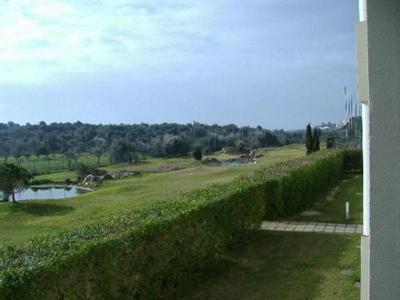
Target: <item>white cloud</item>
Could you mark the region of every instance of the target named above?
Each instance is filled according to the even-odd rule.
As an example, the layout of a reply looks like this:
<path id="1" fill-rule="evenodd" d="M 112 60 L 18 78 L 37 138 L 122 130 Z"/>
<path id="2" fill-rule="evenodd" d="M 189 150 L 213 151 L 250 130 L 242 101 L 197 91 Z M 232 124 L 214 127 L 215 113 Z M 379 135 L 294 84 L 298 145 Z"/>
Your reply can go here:
<path id="1" fill-rule="evenodd" d="M 38 83 L 70 73 L 115 71 L 121 69 L 127 69 L 141 71 L 151 68 L 160 68 L 165 64 L 182 62 L 194 55 L 191 50 L 201 46 L 201 37 L 196 32 L 195 18 L 201 21 L 200 15 L 205 13 L 203 9 L 196 5 L 151 3 L 124 1 L 93 1 L 89 2 L 57 1 L 10 1 L 0 3 L 0 76 L 3 82 Z M 189 39 L 194 35 L 197 39 Z"/>
<path id="2" fill-rule="evenodd" d="M 120 0 L 72 1 L 51 0 L 45 1 L 14 1 L 0 2 L 0 78 L 5 82 L 31 84 L 58 80 L 77 73 L 104 74 L 123 73 L 131 77 L 152 79 L 156 76 L 197 76 L 207 75 L 211 72 L 218 72 L 229 75 L 264 70 L 283 70 L 311 68 L 328 63 L 338 65 L 350 55 L 335 41 L 347 39 L 321 34 L 317 23 L 310 27 L 311 12 L 303 5 L 301 15 L 294 7 L 278 3 L 197 1 L 124 1 Z"/>

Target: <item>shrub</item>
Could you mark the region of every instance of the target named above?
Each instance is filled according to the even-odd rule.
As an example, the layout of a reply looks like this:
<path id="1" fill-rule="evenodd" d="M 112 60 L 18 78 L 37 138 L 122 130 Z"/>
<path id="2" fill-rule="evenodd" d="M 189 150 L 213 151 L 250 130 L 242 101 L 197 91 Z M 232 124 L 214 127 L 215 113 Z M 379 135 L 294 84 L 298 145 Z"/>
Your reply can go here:
<path id="1" fill-rule="evenodd" d="M 356 149 L 358 150 L 345 150 L 344 153 L 344 171 L 347 172 L 355 172 L 359 173 L 363 171 L 363 159 L 362 150 Z"/>
<path id="2" fill-rule="evenodd" d="M 49 185 L 54 184 L 54 181 L 49 179 L 34 179 L 31 181 L 31 185 L 35 186 L 40 185 Z"/>
<path id="3" fill-rule="evenodd" d="M 173 200 L 160 202 L 104 221 L 54 235 L 38 238 L 18 247 L 0 248 L 0 299 L 160 299 L 165 295 L 178 290 L 181 283 L 188 279 L 193 272 L 208 266 L 217 258 L 241 239 L 248 237 L 254 229 L 258 229 L 266 210 L 268 216 L 288 215 L 301 210 L 312 204 L 314 192 L 330 186 L 341 177 L 343 165 L 343 152 L 326 152 L 322 151 L 306 158 L 283 163 L 268 169 L 257 172 L 254 176 L 238 178 L 229 183 L 214 185 L 181 195 Z"/>
<path id="4" fill-rule="evenodd" d="M 78 176 L 78 179 L 81 180 L 85 178 L 86 176 L 90 174 L 98 176 L 106 175 L 104 174 L 108 173 L 104 170 L 99 169 L 94 166 L 82 163 L 78 163 L 80 164 L 77 164 L 75 170 Z"/>
<path id="5" fill-rule="evenodd" d="M 321 191 L 325 191 L 329 188 L 333 187 L 342 177 L 343 173 L 343 161 L 344 153 L 339 151 L 321 151 L 306 157 L 279 164 L 256 175 L 257 178 L 264 183 L 266 199 L 266 218 L 271 219 L 279 217 L 289 216 L 303 211 L 312 206 Z"/>
<path id="6" fill-rule="evenodd" d="M 115 140 L 111 146 L 110 147 L 110 161 L 114 163 L 118 163 L 127 162 L 131 163 L 134 162 L 138 162 L 140 157 L 139 156 L 136 145 L 126 140 L 125 140 L 119 139 L 121 140 Z"/>
<path id="7" fill-rule="evenodd" d="M 203 150 L 199 147 L 197 147 L 193 152 L 193 158 L 198 161 L 201 161 L 203 156 L 202 151 Z"/>

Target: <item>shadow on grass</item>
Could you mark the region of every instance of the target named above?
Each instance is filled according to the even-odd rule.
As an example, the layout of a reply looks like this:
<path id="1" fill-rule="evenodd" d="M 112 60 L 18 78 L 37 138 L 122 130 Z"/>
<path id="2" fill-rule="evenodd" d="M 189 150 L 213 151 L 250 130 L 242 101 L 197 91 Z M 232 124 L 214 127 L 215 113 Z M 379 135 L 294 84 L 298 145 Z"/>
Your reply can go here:
<path id="1" fill-rule="evenodd" d="M 16 203 L 10 203 L 9 206 L 10 211 L 15 212 L 21 212 L 29 214 L 36 216 L 44 216 L 65 215 L 75 210 L 75 208 L 69 206 L 56 204 L 42 203 L 24 203 L 18 202 Z"/>
<path id="2" fill-rule="evenodd" d="M 187 285 L 179 295 L 173 295 L 172 299 L 228 299 L 232 300 L 279 299 L 339 299 L 346 300 L 359 298 L 359 291 L 354 285 L 359 278 L 358 236 L 304 233 L 260 232 L 254 240 L 231 251 L 215 266 L 207 270 L 192 275 Z M 342 275 L 343 270 L 353 273 L 349 276 Z"/>

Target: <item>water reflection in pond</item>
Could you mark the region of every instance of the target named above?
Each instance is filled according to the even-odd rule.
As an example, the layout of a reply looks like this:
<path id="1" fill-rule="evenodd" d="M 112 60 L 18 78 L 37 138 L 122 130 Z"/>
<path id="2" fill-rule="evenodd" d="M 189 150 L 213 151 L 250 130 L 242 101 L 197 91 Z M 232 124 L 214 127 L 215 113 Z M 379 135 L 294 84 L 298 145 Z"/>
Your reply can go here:
<path id="1" fill-rule="evenodd" d="M 15 194 L 16 201 L 34 200 L 59 199 L 64 199 L 74 197 L 90 191 L 90 190 L 74 186 L 33 186 L 33 187 L 22 189 L 17 190 Z"/>

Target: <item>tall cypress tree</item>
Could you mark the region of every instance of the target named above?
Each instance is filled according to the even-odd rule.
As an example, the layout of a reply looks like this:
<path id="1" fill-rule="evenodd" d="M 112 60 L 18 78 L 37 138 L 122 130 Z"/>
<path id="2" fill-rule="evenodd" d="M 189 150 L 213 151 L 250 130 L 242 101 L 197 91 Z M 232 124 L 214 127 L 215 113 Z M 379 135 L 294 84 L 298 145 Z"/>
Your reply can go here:
<path id="1" fill-rule="evenodd" d="M 320 151 L 320 132 L 318 128 L 314 127 L 313 136 L 313 152 Z"/>
<path id="2" fill-rule="evenodd" d="M 307 155 L 311 154 L 313 151 L 313 144 L 314 146 L 312 131 L 310 123 L 309 123 L 306 128 L 306 145 Z"/>

